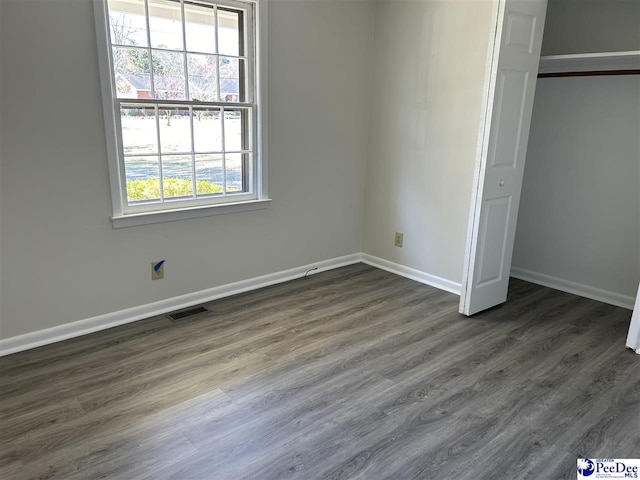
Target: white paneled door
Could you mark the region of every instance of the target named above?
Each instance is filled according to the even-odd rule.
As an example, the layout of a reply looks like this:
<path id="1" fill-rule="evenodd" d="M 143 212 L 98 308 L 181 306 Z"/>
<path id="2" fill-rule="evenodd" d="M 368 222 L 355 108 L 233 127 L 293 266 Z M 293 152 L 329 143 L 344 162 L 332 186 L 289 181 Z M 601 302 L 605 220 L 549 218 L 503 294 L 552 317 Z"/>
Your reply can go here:
<path id="1" fill-rule="evenodd" d="M 495 36 L 488 64 L 488 76 L 485 86 L 485 102 L 480 134 L 467 242 L 460 309 L 461 314 L 471 315 L 506 301 L 520 195 L 543 32 L 547 0 L 496 0 Z"/>
<path id="2" fill-rule="evenodd" d="M 636 353 L 640 354 L 640 284 L 639 286 L 637 295 L 630 325 L 627 339 L 626 346 L 636 351 Z"/>

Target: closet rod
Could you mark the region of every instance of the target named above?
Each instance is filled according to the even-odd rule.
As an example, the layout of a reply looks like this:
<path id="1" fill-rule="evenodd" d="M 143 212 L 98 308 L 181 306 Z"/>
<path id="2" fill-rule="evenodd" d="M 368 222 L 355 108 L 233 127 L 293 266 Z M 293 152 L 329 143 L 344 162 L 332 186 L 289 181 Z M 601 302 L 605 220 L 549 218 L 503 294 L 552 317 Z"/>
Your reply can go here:
<path id="1" fill-rule="evenodd" d="M 560 72 L 539 73 L 537 78 L 564 77 L 596 76 L 614 75 L 612 76 L 623 75 L 640 75 L 640 69 L 627 69 L 625 70 L 613 70 L 591 71 Z"/>

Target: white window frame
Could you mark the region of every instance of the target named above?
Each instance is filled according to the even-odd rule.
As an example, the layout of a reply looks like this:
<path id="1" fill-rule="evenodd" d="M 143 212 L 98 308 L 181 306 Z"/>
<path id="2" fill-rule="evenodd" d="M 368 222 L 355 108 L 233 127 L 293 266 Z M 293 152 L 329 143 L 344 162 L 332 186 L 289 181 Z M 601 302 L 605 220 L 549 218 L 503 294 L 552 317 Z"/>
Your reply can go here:
<path id="1" fill-rule="evenodd" d="M 94 8 L 104 121 L 112 203 L 112 225 L 116 228 L 261 209 L 267 208 L 270 201 L 267 191 L 267 65 L 266 61 L 267 49 L 267 0 L 210 0 L 215 3 L 222 4 L 251 5 L 253 9 L 254 38 L 249 47 L 249 52 L 253 51 L 255 62 L 250 68 L 256 72 L 248 78 L 248 85 L 252 92 L 256 120 L 253 135 L 251 139 L 253 154 L 252 170 L 249 175 L 252 182 L 252 194 L 229 195 L 193 200 L 176 200 L 160 203 L 152 203 L 130 206 L 127 199 L 123 152 L 121 142 L 119 102 L 124 101 L 116 97 L 109 33 L 107 0 L 94 0 Z M 186 102 L 161 100 L 160 103 L 167 104 L 184 105 Z M 228 107 L 243 106 L 239 104 L 229 104 Z M 137 103 L 134 99 L 123 103 Z M 199 0 L 206 4 L 208 0 Z"/>

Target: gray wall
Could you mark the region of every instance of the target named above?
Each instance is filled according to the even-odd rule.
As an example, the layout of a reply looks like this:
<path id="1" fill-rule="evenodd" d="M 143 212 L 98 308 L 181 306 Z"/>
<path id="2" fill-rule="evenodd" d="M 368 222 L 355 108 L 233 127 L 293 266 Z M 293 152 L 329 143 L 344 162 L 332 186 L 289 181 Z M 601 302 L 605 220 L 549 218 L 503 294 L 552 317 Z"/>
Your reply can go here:
<path id="1" fill-rule="evenodd" d="M 112 230 L 109 191 L 91 0 L 1 0 L 3 12 L 1 28 L 2 60 L 1 117 L 4 139 L 1 148 L 1 309 L 0 338 L 6 338 L 339 256 L 363 251 L 460 283 L 492 4 L 473 1 L 269 0 L 269 192 L 274 201 L 268 210 Z M 151 283 L 149 269 L 151 260 L 166 258 L 165 280 Z M 393 231 L 405 231 L 405 247 L 401 252 L 393 246 Z"/>
<path id="2" fill-rule="evenodd" d="M 548 55 L 640 50 L 640 0 L 549 0 L 542 47 L 542 55 Z"/>
<path id="3" fill-rule="evenodd" d="M 3 292 L 2 285 L 3 281 L 2 276 L 2 238 L 3 220 L 2 222 L 3 214 L 1 189 L 2 187 L 2 149 L 4 132 L 2 123 L 3 119 L 1 112 L 2 110 L 2 98 L 0 95 L 0 333 L 2 329 L 2 304 Z M 5 67 L 3 66 L 2 61 L 5 52 L 3 45 L 2 39 L 0 36 L 0 92 L 2 92 L 3 75 L 2 72 Z M 0 29 L 3 24 L 3 11 L 4 9 L 2 0 L 0 3 Z"/>
<path id="4" fill-rule="evenodd" d="M 470 198 L 480 117 L 480 110 L 490 32 L 491 2 L 463 1 L 406 1 L 380 0 L 377 8 L 374 68 L 364 222 L 363 252 L 457 283 L 461 282 Z M 404 232 L 404 248 L 394 247 L 394 231 Z"/>
<path id="5" fill-rule="evenodd" d="M 91 0 L 2 0 L 1 36 L 2 54 L 1 119 L 2 123 L 1 168 L 2 241 L 0 253 L 2 292 L 0 338 L 6 338 L 302 265 L 361 251 L 365 167 L 368 127 L 375 3 L 367 1 L 315 0 L 303 1 L 270 0 L 269 18 L 269 190 L 274 202 L 268 210 L 112 230 L 110 219 L 111 207 Z M 150 261 L 166 258 L 165 280 L 151 282 Z"/>
<path id="6" fill-rule="evenodd" d="M 554 78 L 538 79 L 524 178 L 512 266 L 559 279 L 633 298 L 636 294 L 640 275 L 640 76 L 619 76 L 615 77 Z"/>

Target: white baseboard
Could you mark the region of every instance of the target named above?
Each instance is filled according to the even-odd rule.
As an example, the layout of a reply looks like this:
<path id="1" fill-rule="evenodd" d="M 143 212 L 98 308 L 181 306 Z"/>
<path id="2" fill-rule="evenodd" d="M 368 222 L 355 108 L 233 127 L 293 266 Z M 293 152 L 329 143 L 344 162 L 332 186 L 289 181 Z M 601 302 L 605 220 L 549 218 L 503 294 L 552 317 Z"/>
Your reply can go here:
<path id="1" fill-rule="evenodd" d="M 633 310 L 635 298 L 628 296 L 571 281 L 562 279 L 544 274 L 512 266 L 510 276 L 533 283 L 569 293 L 628 309 Z"/>
<path id="2" fill-rule="evenodd" d="M 360 260 L 364 263 L 381 269 L 419 282 L 457 295 L 461 295 L 461 284 L 457 283 L 399 264 L 377 257 L 362 252 Z"/>
<path id="3" fill-rule="evenodd" d="M 187 294 L 143 305 L 85 319 L 46 329 L 0 340 L 0 356 L 7 355 L 114 327 L 199 304 L 303 277 L 311 269 L 315 269 L 308 274 L 313 274 L 361 262 L 361 254 L 357 253 L 323 261 L 221 286 Z"/>
<path id="4" fill-rule="evenodd" d="M 85 319 L 46 329 L 0 340 L 0 356 L 7 355 L 91 333 L 222 298 L 303 277 L 311 269 L 315 269 L 308 274 L 313 274 L 361 262 L 457 295 L 461 294 L 461 284 L 374 256 L 364 253 L 356 253 L 237 282 L 179 296 L 143 305 Z M 512 266 L 511 276 L 534 283 L 632 310 L 635 298 Z"/>

